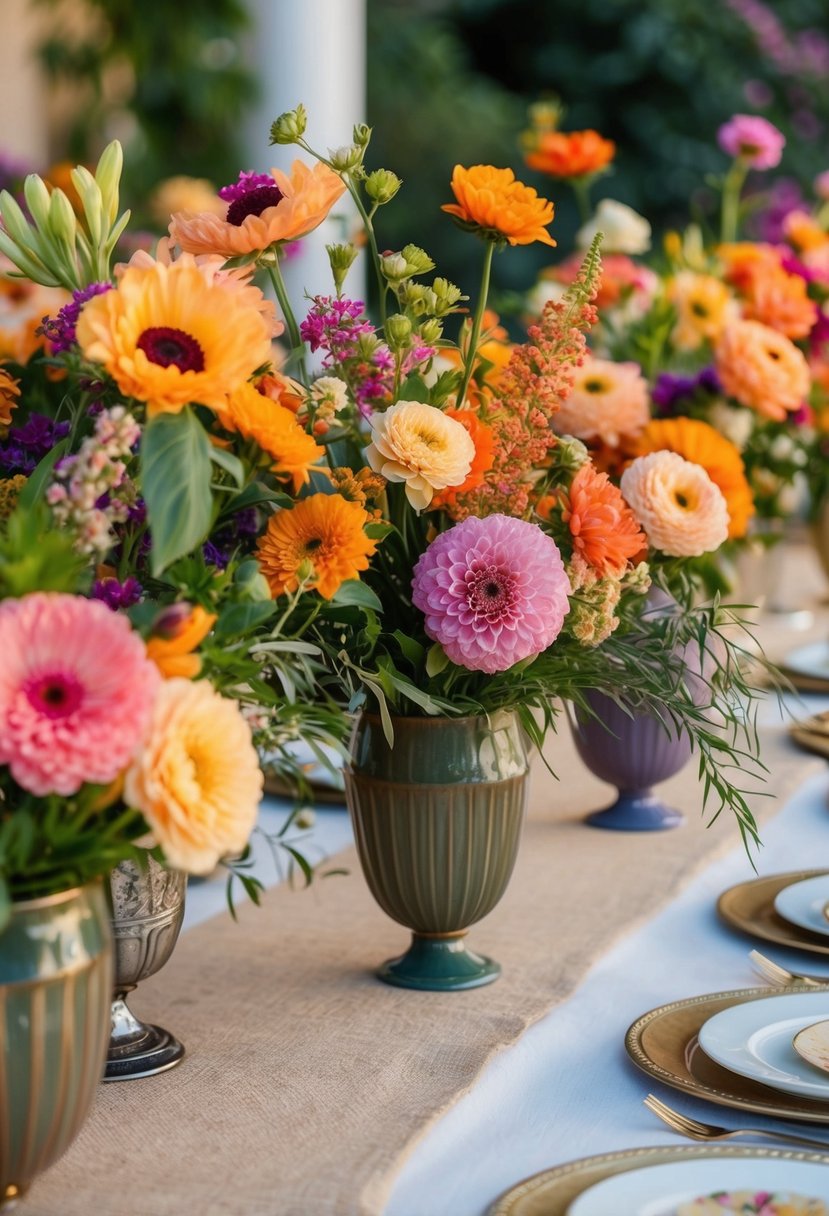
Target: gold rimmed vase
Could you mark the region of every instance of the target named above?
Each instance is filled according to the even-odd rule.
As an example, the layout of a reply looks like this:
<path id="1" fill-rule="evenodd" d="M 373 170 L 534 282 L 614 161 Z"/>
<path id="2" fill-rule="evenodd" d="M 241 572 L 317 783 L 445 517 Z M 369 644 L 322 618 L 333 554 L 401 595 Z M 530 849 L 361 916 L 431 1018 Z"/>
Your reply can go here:
<path id="1" fill-rule="evenodd" d="M 89 1112 L 103 1072 L 109 1031 L 112 978 L 112 949 L 108 910 L 101 882 L 53 895 L 12 904 L 11 920 L 0 933 L 0 1187 L 0 1207 L 23 1195 L 34 1178 L 58 1159 L 74 1140 Z"/>
<path id="2" fill-rule="evenodd" d="M 379 716 L 363 712 L 355 722 L 344 783 L 361 865 L 370 890 L 381 908 L 393 919 L 412 930 L 412 944 L 404 954 L 381 965 L 378 974 L 384 981 L 401 987 L 445 991 L 477 987 L 497 980 L 501 965 L 468 949 L 464 940 L 469 927 L 491 911 L 503 895 L 515 863 L 527 803 L 529 767 L 523 731 L 515 713 L 501 710 L 486 717 L 442 718 L 393 717 L 394 746 L 388 746 Z"/>
<path id="3" fill-rule="evenodd" d="M 113 870 L 110 877 L 110 892 L 115 950 L 115 978 L 111 1010 L 111 1032 L 106 1064 L 105 1081 L 138 1079 L 166 1071 L 179 1063 L 185 1054 L 183 1046 L 167 1029 L 139 1020 L 127 1004 L 127 998 L 140 982 L 159 971 L 171 956 L 181 929 L 185 905 L 186 875 L 162 866 L 148 854 L 145 867 L 126 860 Z"/>

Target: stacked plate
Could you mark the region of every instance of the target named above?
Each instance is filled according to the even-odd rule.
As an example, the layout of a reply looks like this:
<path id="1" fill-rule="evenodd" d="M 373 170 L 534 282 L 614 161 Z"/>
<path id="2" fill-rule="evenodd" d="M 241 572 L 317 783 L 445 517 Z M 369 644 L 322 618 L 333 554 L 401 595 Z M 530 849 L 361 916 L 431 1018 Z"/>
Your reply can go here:
<path id="1" fill-rule="evenodd" d="M 757 938 L 816 954 L 829 955 L 829 921 L 824 910 L 829 904 L 829 874 L 824 869 L 784 873 L 756 879 L 731 887 L 720 897 L 717 907 L 720 917 L 730 926 Z"/>

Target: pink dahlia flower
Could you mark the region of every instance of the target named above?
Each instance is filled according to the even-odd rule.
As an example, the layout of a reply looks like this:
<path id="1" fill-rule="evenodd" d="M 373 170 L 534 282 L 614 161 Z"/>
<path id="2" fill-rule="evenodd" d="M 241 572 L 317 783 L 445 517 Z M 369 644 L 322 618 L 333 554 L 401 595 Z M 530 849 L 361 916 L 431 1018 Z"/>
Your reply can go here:
<path id="1" fill-rule="evenodd" d="M 13 778 L 25 789 L 39 797 L 51 793 L 71 796 L 86 782 L 105 785 L 115 780 L 128 764 L 143 739 L 160 679 L 155 665 L 147 659 L 144 644 L 125 618 L 112 612 L 105 604 L 69 594 L 38 593 L 0 603 L 0 764 L 9 764 Z"/>
<path id="2" fill-rule="evenodd" d="M 470 517 L 438 536 L 418 560 L 413 577 L 413 603 L 425 614 L 427 635 L 441 644 L 452 661 L 471 670 L 493 673 L 509 669 L 515 664 L 546 649 L 557 638 L 569 607 L 570 586 L 557 545 L 535 524 L 498 514 L 484 518 Z"/>
<path id="3" fill-rule="evenodd" d="M 785 142 L 785 137 L 780 130 L 767 120 L 759 116 L 737 114 L 719 128 L 717 135 L 720 148 L 729 155 L 735 158 L 740 157 L 754 169 L 761 170 L 773 168 L 780 163 Z"/>

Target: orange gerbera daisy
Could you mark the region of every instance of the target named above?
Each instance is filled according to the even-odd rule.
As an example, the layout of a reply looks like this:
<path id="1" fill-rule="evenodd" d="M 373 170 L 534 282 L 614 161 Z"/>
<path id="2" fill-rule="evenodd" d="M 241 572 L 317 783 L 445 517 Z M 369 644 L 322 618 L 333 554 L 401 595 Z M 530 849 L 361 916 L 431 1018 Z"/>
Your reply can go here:
<path id="1" fill-rule="evenodd" d="M 495 452 L 492 428 L 481 420 L 473 409 L 446 409 L 446 415 L 460 423 L 467 430 L 475 446 L 475 453 L 468 475 L 462 484 L 447 489 L 433 496 L 431 506 L 436 507 L 447 507 L 451 511 L 455 504 L 458 496 L 483 484 L 486 474 L 493 465 Z"/>
<path id="2" fill-rule="evenodd" d="M 742 404 L 775 421 L 784 421 L 787 412 L 798 410 L 810 391 L 810 376 L 808 364 L 802 352 L 785 336 L 757 321 L 741 320 L 726 328 L 716 347 L 716 370 L 725 391 Z"/>
<path id="3" fill-rule="evenodd" d="M 575 550 L 600 577 L 620 578 L 629 560 L 647 547 L 647 539 L 633 513 L 623 499 L 620 491 L 609 479 L 606 473 L 600 473 L 589 462 L 582 465 L 571 483 L 569 495 L 562 495 L 564 506 L 562 517 L 569 526 Z"/>
<path id="4" fill-rule="evenodd" d="M 745 473 L 743 461 L 736 446 L 705 422 L 684 417 L 668 419 L 651 421 L 635 442 L 635 453 L 638 457 L 661 449 L 675 452 L 691 463 L 701 466 L 723 493 L 729 513 L 729 538 L 744 537 L 754 510 L 753 495 Z"/>
<path id="5" fill-rule="evenodd" d="M 537 134 L 532 150 L 525 154 L 525 162 L 529 167 L 559 178 L 581 177 L 598 173 L 611 162 L 615 154 L 616 146 L 614 142 L 604 138 L 594 129 L 570 132 L 546 131 Z"/>
<path id="6" fill-rule="evenodd" d="M 127 267 L 113 290 L 89 300 L 82 310 L 77 325 L 77 339 L 86 357 L 102 364 L 126 396 L 147 402 L 149 414 L 180 411 L 188 403 L 200 403 L 221 413 L 227 410 L 227 394 L 269 359 L 273 322 L 261 309 L 262 295 L 259 289 L 231 276 L 221 277 L 200 268 L 189 254 L 170 264 Z"/>
<path id="7" fill-rule="evenodd" d="M 372 518 L 362 507 L 335 494 L 318 493 L 299 501 L 293 508 L 279 511 L 272 516 L 258 546 L 257 556 L 274 598 L 298 588 L 301 567 L 310 568 L 312 575 L 310 583 L 324 599 L 330 599 L 345 580 L 357 578 L 369 565 L 368 559 L 376 551 L 376 541 L 365 535 L 364 526 Z"/>
<path id="8" fill-rule="evenodd" d="M 278 243 L 299 239 L 318 227 L 347 187 L 341 178 L 326 165 L 317 162 L 312 168 L 298 160 L 293 163 L 290 176 L 275 168 L 270 170 L 274 185 L 261 185 L 230 202 L 224 218 L 210 212 L 181 212 L 173 215 L 169 228 L 170 236 L 184 250 L 194 253 L 218 253 L 228 258 L 263 251 Z"/>
<path id="9" fill-rule="evenodd" d="M 11 423 L 12 412 L 20 395 L 19 381 L 12 377 L 5 368 L 0 367 L 0 425 L 7 426 Z"/>
<path id="10" fill-rule="evenodd" d="M 177 677 L 192 679 L 198 675 L 201 669 L 201 657 L 192 653 L 208 634 L 217 618 L 198 605 L 191 608 L 183 604 L 174 604 L 162 612 L 157 625 L 158 632 L 147 641 L 147 658 L 152 660 L 166 679 Z"/>
<path id="11" fill-rule="evenodd" d="M 512 169 L 500 169 L 486 165 L 478 165 L 467 168 L 456 165 L 453 171 L 451 186 L 457 202 L 443 205 L 442 209 L 458 218 L 463 224 L 479 230 L 489 239 L 502 239 L 513 245 L 526 245 L 538 241 L 553 246 L 557 244 L 545 229 L 554 218 L 554 204 L 539 196 L 535 190 L 516 180 Z"/>
<path id="12" fill-rule="evenodd" d="M 278 477 L 290 480 L 295 493 L 309 481 L 309 470 L 325 452 L 302 427 L 293 412 L 259 392 L 249 383 L 244 383 L 228 397 L 229 412 L 222 420 L 227 428 L 240 432 L 245 438 L 254 440 L 275 462 L 271 469 Z"/>
<path id="13" fill-rule="evenodd" d="M 754 275 L 748 287 L 748 298 L 744 307 L 744 315 L 749 319 L 757 320 L 792 339 L 804 338 L 809 334 L 817 319 L 818 307 L 815 301 L 809 298 L 806 281 L 799 275 L 788 274 L 782 268 Z"/>

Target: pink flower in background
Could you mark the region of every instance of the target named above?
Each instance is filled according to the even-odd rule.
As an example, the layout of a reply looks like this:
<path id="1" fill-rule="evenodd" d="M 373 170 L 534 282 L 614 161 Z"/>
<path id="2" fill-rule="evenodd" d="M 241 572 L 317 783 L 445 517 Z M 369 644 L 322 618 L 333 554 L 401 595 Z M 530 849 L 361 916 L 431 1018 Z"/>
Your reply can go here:
<path id="1" fill-rule="evenodd" d="M 729 155 L 735 158 L 740 157 L 754 169 L 761 170 L 773 168 L 779 164 L 785 144 L 785 137 L 779 129 L 762 117 L 756 116 L 737 114 L 719 128 L 717 136 L 720 148 Z"/>
<path id="2" fill-rule="evenodd" d="M 156 666 L 147 659 L 144 645 L 125 617 L 112 612 L 105 604 L 62 593 L 38 593 L 0 603 L 0 751 L 0 763 L 9 765 L 13 778 L 25 789 L 39 797 L 51 793 L 71 796 L 86 782 L 105 785 L 114 781 L 129 763 L 142 740 L 160 680 Z"/>
<path id="3" fill-rule="evenodd" d="M 815 193 L 817 197 L 824 201 L 829 201 L 829 170 L 825 170 L 816 177 L 813 184 Z"/>
<path id="4" fill-rule="evenodd" d="M 413 577 L 413 603 L 424 613 L 427 636 L 440 643 L 452 661 L 469 669 L 493 673 L 510 669 L 513 665 L 546 649 L 558 635 L 569 607 L 570 586 L 557 545 L 536 524 L 497 514 L 482 518 L 470 517 L 438 536 L 418 560 Z"/>

